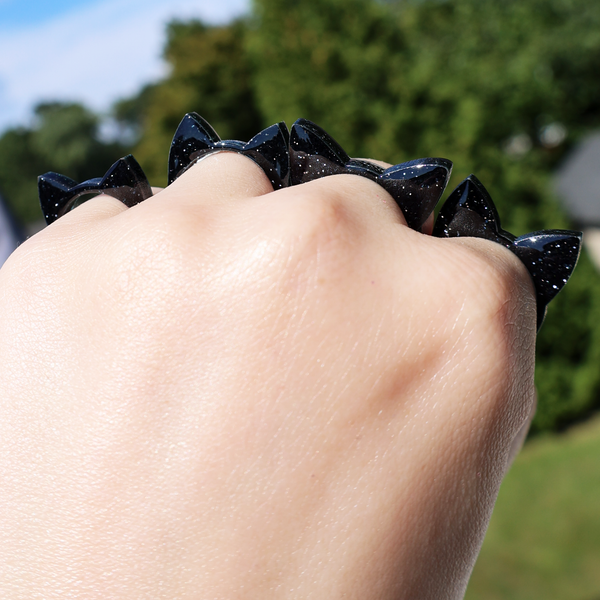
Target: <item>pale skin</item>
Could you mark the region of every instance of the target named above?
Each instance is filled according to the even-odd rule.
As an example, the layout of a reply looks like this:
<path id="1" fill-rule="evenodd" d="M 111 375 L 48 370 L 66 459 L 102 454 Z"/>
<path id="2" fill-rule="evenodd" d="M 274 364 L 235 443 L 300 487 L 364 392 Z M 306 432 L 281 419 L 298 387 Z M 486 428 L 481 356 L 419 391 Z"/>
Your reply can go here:
<path id="1" fill-rule="evenodd" d="M 132 209 L 105 195 L 85 203 L 21 246 L 0 271 L 0 598 L 7 599 L 245 600 L 250 599 L 457 599 L 463 596 L 503 476 L 526 427 L 534 402 L 535 297 L 527 271 L 507 249 L 482 240 L 442 240 L 408 229 L 397 206 L 381 187 L 361 176 L 339 175 L 274 192 L 262 170 L 244 156 L 223 152 L 202 160 L 166 189 Z"/>

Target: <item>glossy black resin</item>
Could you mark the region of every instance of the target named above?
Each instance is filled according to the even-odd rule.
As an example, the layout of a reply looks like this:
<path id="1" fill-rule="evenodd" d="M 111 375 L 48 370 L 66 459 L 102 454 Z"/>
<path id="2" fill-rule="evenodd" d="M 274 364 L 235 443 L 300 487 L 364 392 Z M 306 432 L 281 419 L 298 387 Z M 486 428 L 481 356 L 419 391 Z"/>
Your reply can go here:
<path id="1" fill-rule="evenodd" d="M 83 197 L 89 194 L 106 194 L 118 199 L 129 207 L 133 206 L 152 196 L 152 190 L 142 169 L 131 154 L 114 163 L 102 178 L 95 178 L 79 183 L 61 174 L 49 172 L 38 177 L 38 190 L 41 207 L 47 224 L 50 224 L 79 204 Z"/>
<path id="2" fill-rule="evenodd" d="M 437 237 L 477 237 L 487 239 L 505 246 L 519 257 L 529 272 L 535 285 L 537 302 L 537 324 L 539 329 L 543 322 L 548 304 L 566 284 L 576 265 L 581 249 L 582 233 L 565 230 L 549 230 L 536 232 L 517 237 L 502 229 L 496 208 L 487 190 L 474 175 L 469 175 L 452 193 L 442 207 L 435 224 L 433 234 Z"/>
<path id="3" fill-rule="evenodd" d="M 262 131 L 246 143 L 235 140 L 222 140 L 208 122 L 196 113 L 187 113 L 181 122 L 173 138 L 169 155 L 168 174 L 169 185 L 194 163 L 207 154 L 217 151 L 232 151 L 240 153 L 254 160 L 264 171 L 275 189 L 289 186 L 290 173 L 289 134 L 287 127 L 283 122 L 273 125 Z"/>
<path id="4" fill-rule="evenodd" d="M 379 184 L 392 196 L 403 212 L 409 227 L 419 231 L 437 204 L 449 180 L 452 168 L 451 161 L 441 158 L 424 158 L 396 165 L 386 169 L 363 160 L 350 158 L 337 142 L 319 126 L 305 119 L 298 119 L 292 126 L 290 139 L 291 179 L 292 186 L 326 176 L 337 174 L 354 174 L 369 178 Z"/>
<path id="5" fill-rule="evenodd" d="M 246 143 L 235 140 L 221 140 L 210 124 L 195 112 L 184 116 L 174 136 L 169 153 L 168 180 L 170 184 L 194 163 L 207 154 L 218 151 L 234 151 L 249 157 L 263 169 L 275 189 L 299 184 L 330 175 L 353 174 L 368 178 L 382 186 L 398 203 L 410 228 L 420 231 L 439 200 L 450 178 L 452 163 L 444 158 L 423 158 L 396 165 L 386 169 L 364 160 L 351 158 L 332 137 L 314 123 L 304 119 L 295 121 L 290 134 L 282 122 L 265 129 Z M 502 229 L 497 211 L 488 192 L 475 176 L 471 175 L 454 190 L 440 211 L 432 235 L 439 237 L 479 237 L 501 244 L 517 255 L 529 271 L 536 289 L 538 329 L 543 322 L 547 305 L 567 282 L 575 267 L 580 253 L 582 233 L 558 230 L 541 231 L 518 237 Z M 103 193 L 113 196 L 130 208 L 152 195 L 152 190 L 139 164 L 129 155 L 114 163 L 104 176 L 80 183 L 60 174 L 49 172 L 37 178 L 41 205 L 47 224 L 51 223 L 85 200 L 87 195 Z"/>

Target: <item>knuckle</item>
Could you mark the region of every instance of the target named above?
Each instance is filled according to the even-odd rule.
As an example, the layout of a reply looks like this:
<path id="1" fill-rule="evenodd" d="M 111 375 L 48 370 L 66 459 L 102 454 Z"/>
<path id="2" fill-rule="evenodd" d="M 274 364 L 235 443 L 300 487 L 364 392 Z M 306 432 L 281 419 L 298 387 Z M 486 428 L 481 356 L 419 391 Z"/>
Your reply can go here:
<path id="1" fill-rule="evenodd" d="M 445 258 L 434 288 L 439 297 L 436 301 L 440 314 L 449 320 L 436 323 L 444 358 L 442 363 L 459 394 L 452 408 L 469 417 L 476 424 L 477 440 L 482 441 L 499 432 L 507 432 L 507 444 L 522 421 L 524 411 L 523 397 L 529 397 L 533 389 L 533 373 L 535 342 L 535 302 L 529 275 L 518 259 L 507 250 L 474 243 L 471 246 L 446 244 Z"/>
<path id="2" fill-rule="evenodd" d="M 318 264 L 320 268 L 336 266 L 340 260 L 347 256 L 351 248 L 355 245 L 360 232 L 351 209 L 340 194 L 330 189 L 325 190 L 315 187 L 315 191 L 305 195 L 290 208 L 281 231 L 282 240 L 286 247 L 287 258 L 294 264 L 305 267 L 311 264 Z"/>
<path id="3" fill-rule="evenodd" d="M 530 294 L 524 293 L 529 277 L 516 257 L 506 251 L 500 260 L 495 259 L 494 261 L 483 260 L 478 279 L 478 292 L 480 324 L 496 336 L 506 335 L 506 331 L 510 329 L 515 325 L 526 325 L 528 315 L 534 317 L 534 311 L 527 311 L 526 301 Z"/>
<path id="4" fill-rule="evenodd" d="M 502 272 L 485 260 L 479 260 L 474 272 L 477 276 L 471 278 L 463 296 L 463 318 L 468 320 L 471 330 L 481 337 L 485 337 L 496 343 L 500 342 L 506 333 L 507 326 L 515 317 L 514 310 L 517 303 L 514 286 L 508 275 Z"/>
<path id="5" fill-rule="evenodd" d="M 164 295 L 177 281 L 185 264 L 183 258 L 186 254 L 185 247 L 188 242 L 184 230 L 176 230 L 176 225 L 171 217 L 158 222 L 152 219 L 141 220 L 125 232 L 118 230 L 111 231 L 111 239 L 106 242 L 106 258 L 99 273 L 98 285 L 112 289 L 115 297 L 127 300 L 138 294 L 151 293 L 158 297 Z"/>
<path id="6" fill-rule="evenodd" d="M 491 252 L 487 253 L 477 249 L 461 246 L 458 253 L 450 252 L 450 268 L 445 279 L 446 285 L 444 296 L 458 295 L 459 318 L 473 330 L 499 341 L 515 325 L 526 327 L 529 322 L 535 323 L 534 296 L 529 276 L 520 261 L 506 249 L 494 247 Z M 462 281 L 462 285 L 457 287 L 457 281 Z"/>
<path id="7" fill-rule="evenodd" d="M 40 293 L 48 292 L 51 288 L 52 281 L 58 280 L 66 265 L 65 253 L 58 253 L 54 255 L 47 250 L 47 246 L 37 236 L 27 240 L 16 249 L 7 259 L 0 270 L 0 276 L 3 280 L 2 284 L 3 290 L 17 290 L 24 294 L 31 291 L 36 290 Z"/>

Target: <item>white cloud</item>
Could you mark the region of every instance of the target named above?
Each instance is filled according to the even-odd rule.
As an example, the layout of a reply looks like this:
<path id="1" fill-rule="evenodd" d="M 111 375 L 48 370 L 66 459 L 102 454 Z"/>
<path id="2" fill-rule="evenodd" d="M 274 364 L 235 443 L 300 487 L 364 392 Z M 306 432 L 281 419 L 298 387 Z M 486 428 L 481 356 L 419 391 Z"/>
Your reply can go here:
<path id="1" fill-rule="evenodd" d="M 0 131 L 10 126 L 26 123 L 35 104 L 43 100 L 78 100 L 99 111 L 106 110 L 114 100 L 134 94 L 142 85 L 165 75 L 165 66 L 160 57 L 164 42 L 165 24 L 174 17 L 185 19 L 195 17 L 211 23 L 224 22 L 247 11 L 250 0 L 179 0 L 176 4 L 162 0 L 105 0 L 48 22 L 15 32 L 3 31 L 0 37 Z"/>

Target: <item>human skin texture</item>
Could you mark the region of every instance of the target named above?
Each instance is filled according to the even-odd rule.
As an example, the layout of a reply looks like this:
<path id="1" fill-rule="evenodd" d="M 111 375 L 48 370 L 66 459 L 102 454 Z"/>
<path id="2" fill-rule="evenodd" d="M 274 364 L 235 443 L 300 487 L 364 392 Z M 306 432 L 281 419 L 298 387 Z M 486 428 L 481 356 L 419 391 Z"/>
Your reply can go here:
<path id="1" fill-rule="evenodd" d="M 439 239 L 409 229 L 395 203 L 379 185 L 359 176 L 338 175 L 274 192 L 262 170 L 243 156 L 225 152 L 205 158 L 161 192 L 131 209 L 104 195 L 83 204 L 20 246 L 0 271 L 0 597 L 4 599 L 169 600 L 324 599 L 461 599 L 512 451 L 532 411 L 536 317 L 533 287 L 524 266 L 509 250 L 485 240 Z"/>

